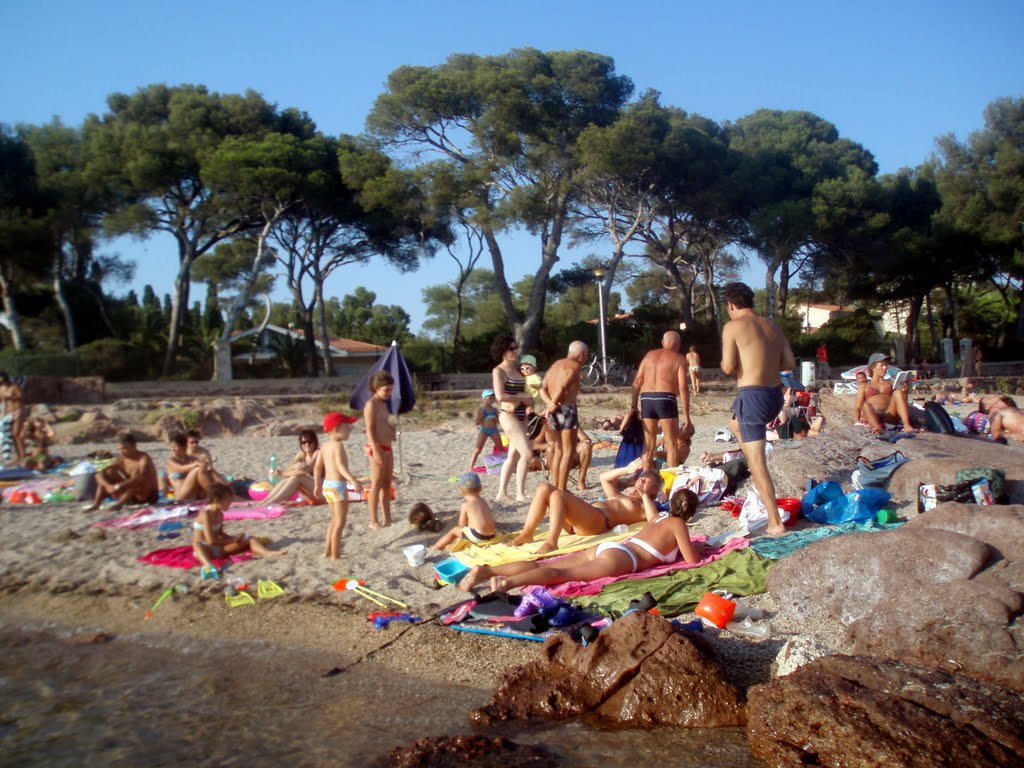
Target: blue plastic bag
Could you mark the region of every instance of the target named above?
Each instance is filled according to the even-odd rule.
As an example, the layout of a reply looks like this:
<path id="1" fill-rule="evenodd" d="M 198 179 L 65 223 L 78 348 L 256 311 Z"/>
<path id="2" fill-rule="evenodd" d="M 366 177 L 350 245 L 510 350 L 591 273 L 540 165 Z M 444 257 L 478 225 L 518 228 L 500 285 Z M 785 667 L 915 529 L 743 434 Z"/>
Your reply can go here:
<path id="1" fill-rule="evenodd" d="M 888 492 L 878 488 L 866 488 L 843 494 L 840 485 L 830 481 L 814 487 L 802 500 L 802 513 L 809 519 L 815 522 L 826 524 L 837 524 L 849 522 L 865 522 L 875 519 L 879 510 L 885 507 L 891 497 Z M 831 486 L 820 491 L 821 486 Z"/>

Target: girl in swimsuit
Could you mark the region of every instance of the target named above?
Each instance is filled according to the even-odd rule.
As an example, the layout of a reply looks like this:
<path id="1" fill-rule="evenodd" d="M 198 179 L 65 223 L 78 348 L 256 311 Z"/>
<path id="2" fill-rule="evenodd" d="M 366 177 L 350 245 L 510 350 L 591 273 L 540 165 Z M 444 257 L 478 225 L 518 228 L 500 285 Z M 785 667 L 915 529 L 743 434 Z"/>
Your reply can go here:
<path id="1" fill-rule="evenodd" d="M 601 578 L 631 574 L 683 558 L 688 563 L 698 562 L 702 546 L 691 542 L 686 522 L 695 514 L 698 504 L 697 496 L 690 490 L 681 487 L 672 495 L 667 513 L 658 513 L 654 500 L 646 495 L 642 497 L 649 522 L 634 537 L 622 542 L 605 542 L 557 560 L 555 564 L 549 565 L 546 561 L 518 562 L 495 566 L 480 565 L 472 568 L 459 584 L 460 589 L 468 591 L 489 577 L 493 591 L 502 591 L 527 585 L 551 585 L 574 581 L 590 581 Z"/>
<path id="2" fill-rule="evenodd" d="M 904 433 L 915 431 L 910 419 L 906 389 L 894 390 L 891 382 L 885 379 L 890 360 L 879 353 L 872 356 L 869 360 L 870 380 L 859 388 L 855 402 L 854 415 L 857 420 L 865 422 L 876 435 L 884 432 L 886 423 L 902 425 Z"/>
<path id="3" fill-rule="evenodd" d="M 469 463 L 469 470 L 473 472 L 477 460 L 487 440 L 492 439 L 495 453 L 501 451 L 502 447 L 498 425 L 499 412 L 495 405 L 495 394 L 493 390 L 485 389 L 481 394 L 483 402 L 476 414 L 475 422 L 479 429 L 475 448 Z"/>
<path id="4" fill-rule="evenodd" d="M 223 514 L 230 506 L 234 497 L 231 488 L 222 484 L 214 484 L 209 491 L 210 502 L 199 512 L 193 526 L 193 552 L 203 566 L 201 571 L 204 577 L 219 577 L 219 572 L 212 560 L 248 551 L 259 557 L 279 556 L 286 554 L 287 550 L 270 550 L 258 540 L 245 535 L 229 536 L 223 531 Z"/>
<path id="5" fill-rule="evenodd" d="M 493 388 L 499 408 L 498 422 L 510 441 L 508 454 L 500 473 L 498 493 L 495 500 L 499 502 L 512 501 L 507 492 L 508 483 L 512 472 L 516 471 L 516 501 L 527 503 L 530 499 L 525 494 L 525 482 L 532 450 L 525 424 L 528 407 L 532 409 L 533 399 L 525 393 L 526 382 L 516 365 L 518 357 L 518 345 L 513 337 L 504 334 L 497 337 L 491 347 L 492 356 L 500 363 L 492 371 Z"/>
<path id="6" fill-rule="evenodd" d="M 326 500 L 314 494 L 314 469 L 319 450 L 318 438 L 315 431 L 306 429 L 299 433 L 299 450 L 288 467 L 280 475 L 280 482 L 276 483 L 272 492 L 263 500 L 264 504 L 287 501 L 298 492 L 312 504 L 323 504 Z"/>

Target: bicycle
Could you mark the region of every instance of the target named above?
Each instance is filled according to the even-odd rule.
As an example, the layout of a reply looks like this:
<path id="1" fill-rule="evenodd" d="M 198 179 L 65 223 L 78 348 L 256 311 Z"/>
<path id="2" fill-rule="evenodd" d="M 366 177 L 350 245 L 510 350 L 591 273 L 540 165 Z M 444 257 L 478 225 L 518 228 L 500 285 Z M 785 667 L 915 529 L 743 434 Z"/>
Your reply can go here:
<path id="1" fill-rule="evenodd" d="M 613 357 L 602 357 L 594 354 L 582 370 L 582 382 L 587 386 L 595 386 L 602 381 L 615 386 L 624 386 L 629 382 L 630 372 L 628 368 L 619 363 Z"/>

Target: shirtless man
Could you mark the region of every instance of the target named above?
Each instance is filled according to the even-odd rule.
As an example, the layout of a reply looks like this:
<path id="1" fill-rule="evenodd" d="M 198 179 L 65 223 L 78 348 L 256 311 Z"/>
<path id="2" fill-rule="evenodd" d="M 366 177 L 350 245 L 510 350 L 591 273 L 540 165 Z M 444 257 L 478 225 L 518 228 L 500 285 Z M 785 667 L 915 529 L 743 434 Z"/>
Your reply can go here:
<path id="1" fill-rule="evenodd" d="M 6 372 L 0 372 L 0 404 L 2 404 L 2 412 L 0 416 L 10 419 L 10 435 L 15 447 L 18 464 L 24 463 L 25 458 L 24 438 L 23 433 L 25 411 L 23 393 L 19 385 L 12 381 Z"/>
<path id="2" fill-rule="evenodd" d="M 631 412 L 636 413 L 639 405 L 645 433 L 643 464 L 645 471 L 652 468 L 659 427 L 664 437 L 667 465 L 672 468 L 678 466 L 679 419 L 679 400 L 682 400 L 683 420 L 683 430 L 692 433 L 693 427 L 690 417 L 687 359 L 679 353 L 681 341 L 679 334 L 674 331 L 666 331 L 662 338 L 662 347 L 649 352 L 642 361 L 633 384 Z"/>
<path id="3" fill-rule="evenodd" d="M 157 470 L 149 455 L 138 450 L 135 438 L 131 433 L 123 433 L 119 439 L 120 458 L 95 475 L 97 486 L 96 495 L 93 504 L 83 509 L 83 513 L 97 510 L 104 499 L 109 496 L 118 500 L 110 509 L 121 509 L 126 503 L 137 503 L 156 504 L 159 498 L 159 480 Z"/>
<path id="4" fill-rule="evenodd" d="M 701 372 L 701 358 L 695 346 L 691 345 L 686 356 L 687 361 L 690 385 L 693 394 L 700 394 Z"/>
<path id="5" fill-rule="evenodd" d="M 1024 442 L 1024 412 L 1013 405 L 1014 401 L 1008 397 L 1003 397 L 998 405 L 990 408 L 990 433 L 993 440 L 1007 438 L 1019 442 Z"/>
<path id="6" fill-rule="evenodd" d="M 547 406 L 542 415 L 546 417 L 549 425 L 557 433 L 549 466 L 555 487 L 566 491 L 569 473 L 575 459 L 579 424 L 577 401 L 580 385 L 582 364 L 588 359 L 589 349 L 585 343 L 577 340 L 570 344 L 567 356 L 551 365 L 540 388 L 540 394 Z"/>
<path id="7" fill-rule="evenodd" d="M 730 320 L 722 330 L 723 350 L 721 364 L 723 374 L 737 377 L 738 393 L 733 405 L 733 415 L 730 426 L 738 440 L 759 495 L 769 515 L 768 535 L 778 535 L 785 532 L 778 510 L 774 485 L 767 466 L 765 449 L 766 441 L 766 424 L 778 414 L 783 405 L 780 371 L 795 369 L 796 363 L 789 344 L 779 327 L 772 321 L 755 314 L 753 308 L 753 291 L 745 283 L 733 282 L 724 287 L 723 296 Z"/>
<path id="8" fill-rule="evenodd" d="M 625 467 L 605 471 L 599 477 L 606 499 L 591 504 L 567 491 L 559 490 L 549 483 L 542 483 L 537 489 L 527 515 L 522 532 L 511 543 L 516 546 L 533 542 L 535 530 L 549 512 L 549 532 L 544 542 L 537 550 L 538 555 L 558 550 L 559 537 L 563 530 L 582 535 L 595 535 L 609 531 L 618 524 L 631 524 L 646 519 L 641 494 L 655 499 L 665 483 L 656 471 L 643 471 L 633 488 L 620 491 L 618 481 L 641 468 L 642 456 Z"/>

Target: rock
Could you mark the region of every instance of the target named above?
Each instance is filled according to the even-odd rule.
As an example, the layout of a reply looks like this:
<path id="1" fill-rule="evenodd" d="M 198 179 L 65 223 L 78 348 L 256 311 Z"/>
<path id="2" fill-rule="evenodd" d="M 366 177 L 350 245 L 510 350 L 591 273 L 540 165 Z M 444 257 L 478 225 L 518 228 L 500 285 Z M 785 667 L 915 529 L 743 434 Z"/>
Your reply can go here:
<path id="1" fill-rule="evenodd" d="M 446 736 L 423 739 L 408 747 L 392 750 L 380 764 L 392 768 L 461 768 L 465 766 L 475 766 L 499 768 L 553 768 L 561 762 L 554 754 L 538 747 L 521 745 L 503 737 L 490 738 L 480 735 L 461 735 L 453 737 Z"/>
<path id="2" fill-rule="evenodd" d="M 833 480 L 847 487 L 858 456 L 864 451 L 865 432 L 862 428 L 850 426 L 843 429 L 836 429 L 830 426 L 822 436 L 803 440 L 781 441 L 773 444 L 773 449 L 767 459 L 778 497 L 803 497 L 807 480 L 812 478 L 818 481 Z"/>
<path id="3" fill-rule="evenodd" d="M 1024 714 L 1019 694 L 995 685 L 895 661 L 861 657 L 825 656 L 802 667 L 794 673 L 750 689 L 747 728 L 753 754 L 773 766 L 797 766 L 812 765 L 854 768 L 884 766 L 969 766 L 977 768 L 1024 764 Z"/>
<path id="4" fill-rule="evenodd" d="M 115 639 L 115 635 L 104 632 L 90 632 L 73 636 L 65 640 L 65 644 L 71 646 L 79 646 L 109 643 Z"/>
<path id="5" fill-rule="evenodd" d="M 490 704 L 472 714 L 477 723 L 533 717 L 564 718 L 591 713 L 619 723 L 634 725 L 670 725 L 690 727 L 726 727 L 744 724 L 744 710 L 740 691 L 726 682 L 716 662 L 699 646 L 697 637 L 674 629 L 670 623 L 659 617 L 636 611 L 601 631 L 597 638 L 585 648 L 563 633 L 546 640 L 539 660 L 507 670 Z"/>
<path id="6" fill-rule="evenodd" d="M 983 506 L 948 502 L 941 504 L 926 514 L 917 516 L 908 522 L 904 530 L 912 530 L 921 528 L 950 530 L 983 541 L 992 548 L 996 556 L 1013 561 L 1024 561 L 1024 505 L 1003 505 Z"/>
<path id="7" fill-rule="evenodd" d="M 767 588 L 782 610 L 799 619 L 834 618 L 847 625 L 866 616 L 878 606 L 886 603 L 901 592 L 913 593 L 933 584 L 968 579 L 980 571 L 990 559 L 991 549 L 982 542 L 951 531 L 936 529 L 901 529 L 875 533 L 849 534 L 820 540 L 777 562 L 768 574 Z"/>
<path id="8" fill-rule="evenodd" d="M 831 652 L 826 646 L 809 636 L 796 636 L 788 640 L 780 650 L 776 657 L 775 663 L 777 676 L 784 676 L 790 674 L 802 666 L 822 656 L 829 655 Z"/>
<path id="9" fill-rule="evenodd" d="M 1024 600 L 1020 594 L 1004 586 L 971 579 L 925 585 L 903 591 L 893 592 L 883 604 L 850 625 L 849 632 L 855 653 L 889 657 L 963 673 L 1024 692 L 1024 664 L 1009 628 L 1014 616 L 1024 608 Z"/>

